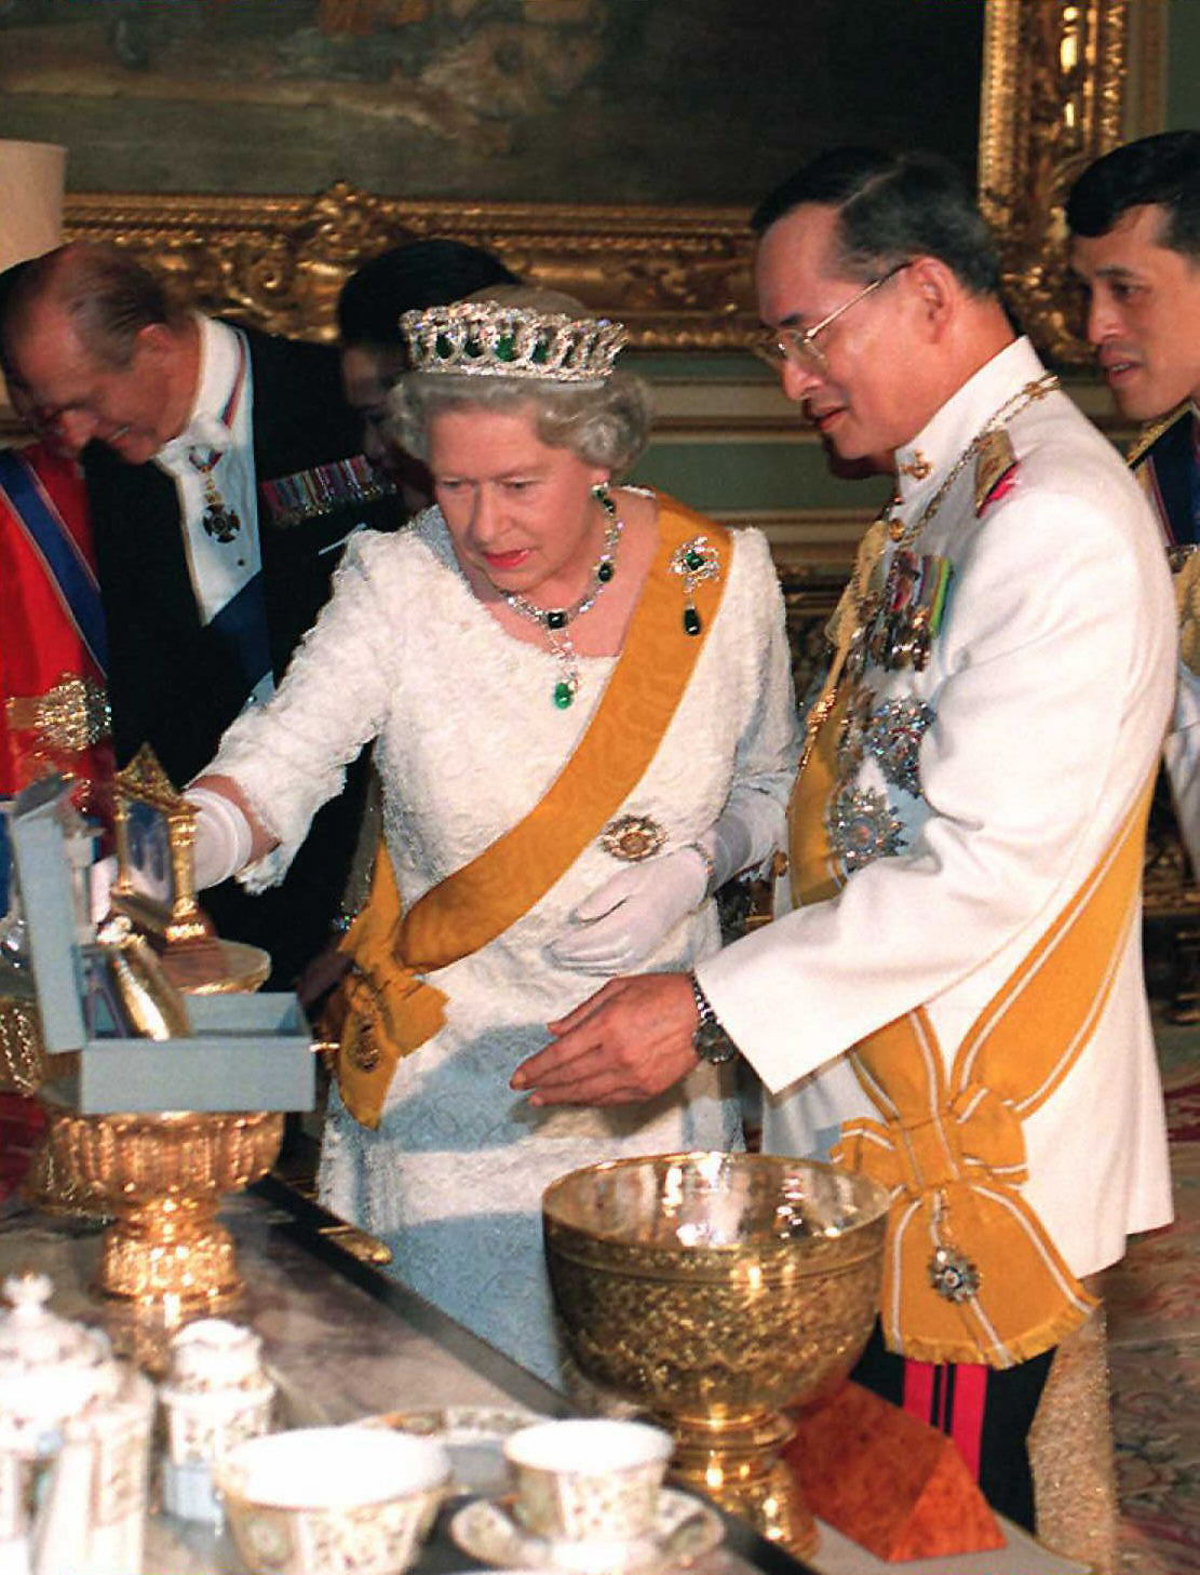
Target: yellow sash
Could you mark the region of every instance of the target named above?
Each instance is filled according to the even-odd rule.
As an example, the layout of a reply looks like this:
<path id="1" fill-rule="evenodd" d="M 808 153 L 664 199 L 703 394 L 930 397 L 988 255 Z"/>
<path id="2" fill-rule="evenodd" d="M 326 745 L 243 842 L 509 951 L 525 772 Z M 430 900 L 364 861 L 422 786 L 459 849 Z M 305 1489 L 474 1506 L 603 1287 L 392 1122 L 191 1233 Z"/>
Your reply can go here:
<path id="1" fill-rule="evenodd" d="M 855 1046 L 850 1056 L 859 1079 L 884 1119 L 847 1122 L 834 1161 L 877 1178 L 894 1192 L 885 1253 L 882 1317 L 887 1344 L 918 1360 L 1007 1366 L 1049 1349 L 1083 1321 L 1096 1302 L 1069 1270 L 1018 1189 L 1027 1177 L 1022 1122 L 1055 1092 L 1083 1052 L 1106 1003 L 1137 908 L 1152 778 L 1093 873 L 973 1024 L 956 1054 L 948 1081 L 939 1045 L 924 1007 L 895 1020 Z M 939 1246 L 960 1254 L 978 1276 L 978 1288 L 953 1301 L 935 1291 L 930 1276 L 931 1256 Z"/>
<path id="2" fill-rule="evenodd" d="M 842 882 L 830 845 L 826 816 L 837 778 L 836 762 L 837 746 L 850 694 L 840 694 L 810 741 L 808 756 L 794 783 L 789 810 L 789 872 L 794 906 L 805 906 L 828 899 L 836 893 Z"/>
<path id="3" fill-rule="evenodd" d="M 444 1022 L 445 996 L 422 977 L 482 948 L 511 926 L 546 894 L 597 836 L 647 771 L 686 688 L 724 592 L 732 545 L 728 531 L 670 499 L 659 498 L 659 546 L 626 634 L 622 652 L 591 722 L 563 771 L 527 816 L 474 859 L 425 893 L 405 914 L 387 849 L 379 848 L 368 901 L 340 945 L 354 962 L 327 1019 L 330 1036 L 340 1040 L 336 1068 L 343 1100 L 360 1124 L 376 1127 L 398 1061 L 430 1038 Z M 695 637 L 683 632 L 683 584 L 670 561 L 684 543 L 702 534 L 717 552 L 721 573 L 695 586 L 693 599 L 703 625 Z"/>
<path id="4" fill-rule="evenodd" d="M 826 630 L 834 652 L 823 690 L 807 716 L 805 743 L 789 807 L 789 871 L 794 905 L 801 906 L 827 899 L 837 891 L 842 881 L 831 855 L 825 817 L 835 785 L 837 744 L 850 695 L 842 691 L 841 681 L 853 639 L 861 625 L 861 609 L 884 556 L 888 540 L 886 522 L 877 519 L 860 540 L 853 571 Z"/>

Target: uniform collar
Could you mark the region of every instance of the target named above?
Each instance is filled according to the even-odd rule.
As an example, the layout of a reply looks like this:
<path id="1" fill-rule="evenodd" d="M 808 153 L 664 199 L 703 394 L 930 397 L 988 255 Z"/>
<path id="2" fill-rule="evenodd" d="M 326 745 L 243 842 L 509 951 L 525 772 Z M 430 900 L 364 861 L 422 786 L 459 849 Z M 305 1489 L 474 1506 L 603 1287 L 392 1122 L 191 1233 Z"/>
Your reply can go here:
<path id="1" fill-rule="evenodd" d="M 1028 338 L 1022 337 L 1004 348 L 975 373 L 944 403 L 912 442 L 897 449 L 895 456 L 900 507 L 906 513 L 925 504 L 986 422 L 1027 383 L 1043 375 L 1045 370 Z"/>
<path id="2" fill-rule="evenodd" d="M 209 448 L 223 452 L 231 446 L 238 405 L 245 386 L 242 342 L 235 330 L 228 325 L 201 314 L 194 314 L 200 338 L 200 370 L 195 397 L 187 423 L 178 436 L 163 447 L 155 457 L 166 461 L 190 448 Z"/>

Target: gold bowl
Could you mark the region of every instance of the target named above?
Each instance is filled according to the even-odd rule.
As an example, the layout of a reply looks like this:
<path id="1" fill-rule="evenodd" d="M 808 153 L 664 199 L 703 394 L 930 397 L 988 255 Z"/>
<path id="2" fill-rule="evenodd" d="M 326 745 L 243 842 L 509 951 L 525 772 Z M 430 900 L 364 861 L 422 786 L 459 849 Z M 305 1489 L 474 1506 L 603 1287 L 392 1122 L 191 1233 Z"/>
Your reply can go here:
<path id="1" fill-rule="evenodd" d="M 844 1381 L 865 1343 L 877 1312 L 888 1195 L 877 1183 L 823 1164 L 769 1155 L 690 1153 L 621 1160 L 586 1167 L 558 1179 L 543 1194 L 543 1219 L 549 1276 L 569 1350 L 585 1376 L 659 1419 L 675 1433 L 674 1476 L 754 1523 L 761 1533 L 803 1555 L 816 1545 L 816 1526 L 779 1454 L 795 1427 L 780 1408 L 826 1398 Z"/>
<path id="2" fill-rule="evenodd" d="M 96 1284 L 104 1295 L 141 1304 L 165 1304 L 178 1311 L 212 1310 L 241 1289 L 231 1237 L 216 1217 L 223 1195 L 246 1187 L 266 1174 L 280 1149 L 284 1116 L 278 1112 L 78 1115 L 59 1108 L 47 1129 L 53 1168 L 115 1219 L 103 1237 Z"/>

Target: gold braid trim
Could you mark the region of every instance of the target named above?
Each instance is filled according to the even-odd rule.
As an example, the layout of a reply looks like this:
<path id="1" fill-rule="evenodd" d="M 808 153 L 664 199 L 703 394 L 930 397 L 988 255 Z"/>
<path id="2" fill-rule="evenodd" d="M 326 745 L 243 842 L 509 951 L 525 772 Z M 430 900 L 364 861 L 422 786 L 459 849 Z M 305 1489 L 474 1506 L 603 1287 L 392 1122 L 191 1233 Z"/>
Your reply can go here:
<path id="1" fill-rule="evenodd" d="M 1149 450 L 1168 429 L 1179 419 L 1186 415 L 1192 407 L 1191 399 L 1187 398 L 1171 410 L 1144 427 L 1130 445 L 1125 457 L 1128 465 L 1133 468 L 1143 459 Z"/>

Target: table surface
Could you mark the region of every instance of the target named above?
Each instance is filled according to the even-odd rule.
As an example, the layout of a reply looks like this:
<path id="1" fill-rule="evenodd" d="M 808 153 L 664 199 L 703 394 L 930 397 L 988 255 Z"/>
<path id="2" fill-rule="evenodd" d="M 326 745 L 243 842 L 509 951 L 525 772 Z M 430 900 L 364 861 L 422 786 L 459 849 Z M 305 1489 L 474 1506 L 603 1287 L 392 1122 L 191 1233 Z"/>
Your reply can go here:
<path id="1" fill-rule="evenodd" d="M 520 1407 L 553 1417 L 573 1414 L 569 1401 L 394 1280 L 346 1251 L 336 1219 L 288 1187 L 270 1177 L 251 1194 L 231 1200 L 222 1217 L 233 1233 L 247 1291 L 224 1315 L 254 1325 L 281 1396 L 281 1409 L 293 1426 L 341 1424 L 378 1412 L 459 1406 Z M 37 1214 L 17 1203 L 0 1214 L 0 1276 L 33 1266 L 49 1274 L 56 1287 L 52 1305 L 61 1315 L 106 1327 L 118 1350 L 152 1364 L 161 1357 L 168 1330 L 97 1298 L 89 1289 L 101 1238 L 91 1225 Z M 798 1575 L 873 1575 L 900 1567 L 883 1563 L 823 1525 L 819 1550 L 806 1566 L 736 1522 L 727 1519 L 724 1547 L 690 1567 L 696 1575 Z M 243 1575 L 244 1569 L 228 1536 L 156 1513 L 148 1525 L 143 1569 L 158 1575 Z M 1015 1528 L 1007 1528 L 1010 1546 L 1002 1552 L 913 1562 L 902 1567 L 913 1575 L 1071 1575 L 1085 1566 L 1053 1556 Z M 423 1575 L 479 1568 L 444 1536 L 444 1517 L 416 1568 Z"/>

